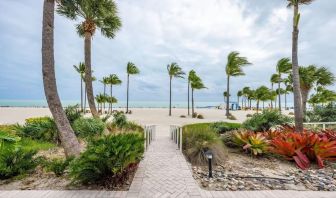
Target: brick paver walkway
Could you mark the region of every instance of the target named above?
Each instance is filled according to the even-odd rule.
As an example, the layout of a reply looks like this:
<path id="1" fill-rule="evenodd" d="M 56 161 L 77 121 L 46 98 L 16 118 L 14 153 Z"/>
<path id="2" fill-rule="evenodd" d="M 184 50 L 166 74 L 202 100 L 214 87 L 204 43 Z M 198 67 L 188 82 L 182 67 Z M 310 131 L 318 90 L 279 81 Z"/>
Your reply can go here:
<path id="1" fill-rule="evenodd" d="M 183 156 L 176 146 L 170 139 L 169 126 L 157 126 L 157 131 L 156 138 L 149 147 L 144 158 L 141 162 L 132 183 L 129 191 L 89 191 L 85 190 L 77 191 L 36 191 L 0 191 L 0 198 L 61 198 L 71 198 L 112 197 L 129 198 L 133 197 L 150 198 L 155 197 L 160 198 L 191 197 L 214 198 L 336 198 L 336 192 L 286 191 L 206 191 L 201 189 L 193 178 L 191 169 Z"/>

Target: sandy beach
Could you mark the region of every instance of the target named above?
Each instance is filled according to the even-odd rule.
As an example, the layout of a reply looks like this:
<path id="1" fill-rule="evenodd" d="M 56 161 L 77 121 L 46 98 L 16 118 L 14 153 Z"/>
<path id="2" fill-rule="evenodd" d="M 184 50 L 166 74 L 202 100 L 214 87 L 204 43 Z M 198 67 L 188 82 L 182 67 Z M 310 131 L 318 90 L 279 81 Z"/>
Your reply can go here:
<path id="1" fill-rule="evenodd" d="M 255 111 L 246 111 L 242 110 L 236 111 L 230 111 L 238 120 L 230 120 L 226 119 L 225 112 L 224 110 L 216 109 L 206 109 L 204 108 L 196 109 L 196 112 L 203 115 L 205 119 L 194 119 L 189 116 L 185 118 L 180 118 L 181 115 L 187 115 L 187 109 L 183 108 L 176 108 L 172 109 L 172 115 L 170 118 L 168 115 L 168 108 L 132 108 L 132 115 L 127 115 L 129 119 L 136 122 L 140 124 L 154 124 L 173 125 L 171 124 L 181 125 L 190 123 L 211 122 L 219 121 L 242 122 L 246 120 L 246 115 L 255 113 Z M 22 124 L 25 122 L 25 119 L 33 117 L 50 116 L 51 114 L 48 108 L 17 107 L 0 107 L 0 124 L 13 124 L 17 123 Z M 125 110 L 123 109 L 115 108 L 118 110 Z M 288 111 L 284 113 L 288 115 Z"/>

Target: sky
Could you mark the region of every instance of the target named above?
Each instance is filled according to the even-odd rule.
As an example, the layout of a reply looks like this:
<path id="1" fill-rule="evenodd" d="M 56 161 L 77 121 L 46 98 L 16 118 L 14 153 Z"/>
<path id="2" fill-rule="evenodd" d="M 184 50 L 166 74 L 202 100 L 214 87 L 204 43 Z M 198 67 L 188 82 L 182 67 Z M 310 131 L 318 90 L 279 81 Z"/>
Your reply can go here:
<path id="1" fill-rule="evenodd" d="M 141 71 L 140 75 L 132 76 L 130 84 L 132 100 L 141 101 L 165 101 L 169 99 L 169 80 L 166 67 L 168 63 L 177 62 L 187 74 L 193 68 L 203 80 L 208 89 L 197 91 L 194 98 L 199 101 L 222 101 L 226 83 L 225 67 L 227 60 L 227 55 L 232 51 L 238 51 L 253 64 L 244 68 L 245 76 L 231 78 L 231 87 L 233 99 L 238 90 L 246 86 L 253 88 L 263 85 L 270 86 L 269 78 L 275 71 L 275 65 L 280 58 L 291 57 L 292 10 L 287 8 L 285 0 L 150 0 L 116 0 L 122 22 L 122 27 L 113 40 L 103 37 L 98 30 L 92 40 L 92 64 L 95 76 L 99 79 L 113 73 L 117 74 L 123 81 L 122 85 L 114 88 L 115 97 L 124 102 L 126 95 L 126 65 L 128 61 L 135 63 Z M 42 0 L 0 0 L 0 99 L 44 99 L 41 65 L 41 54 Z M 299 65 L 307 65 L 314 64 L 327 67 L 336 74 L 335 60 L 336 56 L 336 1 L 324 0 L 319 0 L 308 6 L 301 6 L 301 15 L 299 45 Z M 79 100 L 80 94 L 80 78 L 72 66 L 84 60 L 84 40 L 77 35 L 75 28 L 76 21 L 72 21 L 56 14 L 55 23 L 55 53 L 56 75 L 59 94 L 62 100 Z M 173 79 L 173 100 L 180 101 L 187 100 L 187 84 L 186 79 Z M 94 85 L 95 94 L 102 92 L 103 86 L 98 80 Z M 335 86 L 330 88 L 335 90 Z"/>

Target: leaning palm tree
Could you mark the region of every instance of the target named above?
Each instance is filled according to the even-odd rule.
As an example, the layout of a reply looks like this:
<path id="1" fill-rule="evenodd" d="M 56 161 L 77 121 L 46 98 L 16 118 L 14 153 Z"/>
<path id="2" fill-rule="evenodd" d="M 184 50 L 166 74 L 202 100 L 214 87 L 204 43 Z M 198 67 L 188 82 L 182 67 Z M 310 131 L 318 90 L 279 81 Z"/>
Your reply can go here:
<path id="1" fill-rule="evenodd" d="M 44 90 L 47 102 L 51 113 L 54 119 L 59 133 L 59 137 L 65 153 L 66 157 L 74 156 L 78 156 L 80 153 L 80 146 L 78 141 L 73 131 L 64 111 L 58 94 L 55 74 L 54 47 L 54 14 L 55 0 L 44 0 L 43 11 L 42 41 L 42 69 Z"/>
<path id="2" fill-rule="evenodd" d="M 132 75 L 139 74 L 140 72 L 140 71 L 136 66 L 134 63 L 130 62 L 128 62 L 127 65 L 127 100 L 126 109 L 126 113 L 130 112 L 129 111 L 128 108 L 129 110 L 129 79 L 130 75 Z"/>
<path id="3" fill-rule="evenodd" d="M 285 109 L 287 109 L 287 95 L 291 93 L 292 91 L 293 93 L 293 88 L 291 80 L 288 78 L 290 77 L 283 79 L 283 82 L 285 86 L 284 90 L 286 91 L 284 92 L 285 98 Z"/>
<path id="4" fill-rule="evenodd" d="M 279 79 L 278 77 L 278 89 L 282 88 L 281 87 L 282 78 L 282 74 L 289 74 L 291 71 L 292 65 L 290 61 L 290 58 L 281 58 L 277 63 L 276 68 Z M 278 97 L 279 112 L 281 113 L 281 94 L 279 94 Z"/>
<path id="5" fill-rule="evenodd" d="M 77 65 L 79 66 L 73 65 L 73 66 L 75 70 L 79 73 L 81 80 L 81 110 L 83 113 L 84 108 L 83 107 L 83 82 L 85 75 L 85 64 L 82 62 L 81 62 Z"/>
<path id="6" fill-rule="evenodd" d="M 116 74 L 111 74 L 108 78 L 108 84 L 110 84 L 110 97 L 113 98 L 113 94 L 112 89 L 113 85 L 120 85 L 122 82 Z M 112 113 L 112 106 L 113 102 L 111 102 L 109 107 L 110 107 L 109 110 L 110 113 Z"/>
<path id="7" fill-rule="evenodd" d="M 240 89 L 237 93 L 237 102 L 239 107 L 239 101 L 241 100 L 239 100 L 243 95 L 243 93 Z"/>
<path id="8" fill-rule="evenodd" d="M 243 66 L 246 66 L 252 63 L 248 62 L 247 58 L 239 56 L 240 55 L 239 52 L 234 52 L 236 51 L 232 52 L 228 55 L 226 68 L 227 82 L 227 91 L 226 110 L 226 115 L 227 117 L 230 115 L 229 108 L 230 86 L 230 79 L 231 75 L 233 77 L 245 75 L 245 74 L 243 71 Z"/>
<path id="9" fill-rule="evenodd" d="M 170 91 L 169 108 L 169 116 L 171 116 L 171 108 L 172 92 L 172 79 L 175 78 L 185 78 L 182 76 L 186 74 L 182 71 L 182 70 L 177 63 L 172 63 L 168 65 L 167 64 L 167 69 L 170 81 Z"/>
<path id="10" fill-rule="evenodd" d="M 273 74 L 270 79 L 271 85 L 271 89 L 273 92 L 274 88 L 274 84 L 278 83 L 280 82 L 280 78 L 278 74 Z M 276 97 L 274 100 L 274 104 L 275 108 L 277 106 L 276 103 Z M 271 100 L 271 108 L 273 108 L 273 103 Z"/>
<path id="11" fill-rule="evenodd" d="M 190 93 L 190 85 L 194 78 L 195 80 L 196 76 L 196 72 L 193 70 L 191 70 L 188 75 L 188 115 L 190 115 L 190 97 L 189 99 Z"/>
<path id="12" fill-rule="evenodd" d="M 190 82 L 191 88 L 192 104 L 192 115 L 193 117 L 195 113 L 194 108 L 194 90 L 198 90 L 206 88 L 203 83 L 200 77 L 198 77 L 195 73 L 195 75 L 192 79 L 191 84 Z"/>
<path id="13" fill-rule="evenodd" d="M 288 4 L 289 3 L 287 7 L 293 7 L 293 23 L 292 44 L 292 66 L 293 82 L 294 104 L 295 123 L 295 127 L 297 132 L 302 132 L 303 130 L 303 113 L 302 98 L 300 90 L 299 64 L 298 61 L 298 48 L 299 22 L 300 20 L 299 5 L 312 3 L 311 2 L 314 0 L 287 0 Z"/>
<path id="14" fill-rule="evenodd" d="M 101 82 L 102 83 L 104 87 L 103 90 L 104 91 L 103 94 L 106 95 L 106 87 L 109 83 L 109 77 L 103 77 L 103 79 L 98 82 Z M 103 104 L 103 109 L 102 113 L 104 113 L 105 109 L 105 101 Z"/>
<path id="15" fill-rule="evenodd" d="M 95 105 L 94 98 L 93 88 L 91 78 L 92 78 L 91 65 L 91 41 L 94 34 L 97 28 L 100 28 L 101 34 L 108 38 L 114 38 L 116 31 L 120 30 L 121 24 L 120 18 L 117 15 L 118 12 L 116 3 L 112 0 L 58 0 L 61 2 L 58 7 L 57 12 L 62 15 L 72 20 L 78 21 L 78 18 L 80 18 L 84 21 L 76 25 L 77 32 L 79 36 L 84 37 L 84 44 L 86 72 L 85 78 L 87 93 L 88 100 L 90 109 L 93 116 L 97 117 L 98 115 Z"/>
<path id="16" fill-rule="evenodd" d="M 335 83 L 335 77 L 332 72 L 330 72 L 327 68 L 323 67 L 318 67 L 314 65 L 311 65 L 307 67 L 301 67 L 299 68 L 300 82 L 300 86 L 302 98 L 302 104 L 304 112 L 306 112 L 306 104 L 308 99 L 309 93 L 314 86 L 319 87 L 327 86 L 332 85 Z M 290 78 L 292 78 L 291 75 Z"/>

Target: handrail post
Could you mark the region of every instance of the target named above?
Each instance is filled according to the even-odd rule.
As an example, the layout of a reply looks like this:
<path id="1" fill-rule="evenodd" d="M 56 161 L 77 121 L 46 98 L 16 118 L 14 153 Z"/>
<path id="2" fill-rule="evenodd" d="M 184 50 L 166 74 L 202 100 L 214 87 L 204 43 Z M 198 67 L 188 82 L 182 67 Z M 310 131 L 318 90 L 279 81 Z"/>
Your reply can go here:
<path id="1" fill-rule="evenodd" d="M 183 138 L 182 140 L 183 136 L 182 138 L 183 130 L 183 129 L 181 126 L 180 131 L 180 150 L 182 153 L 182 146 Z"/>

